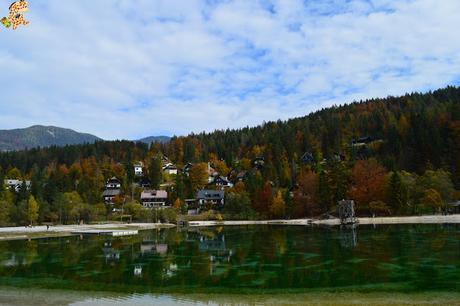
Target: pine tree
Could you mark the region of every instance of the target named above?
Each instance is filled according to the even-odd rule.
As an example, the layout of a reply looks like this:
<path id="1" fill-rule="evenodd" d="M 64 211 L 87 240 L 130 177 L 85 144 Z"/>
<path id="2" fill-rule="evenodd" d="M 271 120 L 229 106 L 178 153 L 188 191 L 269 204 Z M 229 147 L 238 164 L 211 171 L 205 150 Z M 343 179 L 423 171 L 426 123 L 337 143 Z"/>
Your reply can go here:
<path id="1" fill-rule="evenodd" d="M 162 162 L 161 157 L 162 156 L 158 155 L 153 158 L 152 159 L 149 168 L 149 176 L 151 183 L 151 187 L 154 189 L 158 189 L 162 181 Z"/>
<path id="2" fill-rule="evenodd" d="M 401 176 L 399 172 L 395 171 L 390 176 L 387 193 L 387 198 L 388 198 L 387 202 L 389 205 L 393 213 L 398 213 L 402 211 L 403 209 L 403 200 L 404 196 L 403 191 L 403 186 Z"/>

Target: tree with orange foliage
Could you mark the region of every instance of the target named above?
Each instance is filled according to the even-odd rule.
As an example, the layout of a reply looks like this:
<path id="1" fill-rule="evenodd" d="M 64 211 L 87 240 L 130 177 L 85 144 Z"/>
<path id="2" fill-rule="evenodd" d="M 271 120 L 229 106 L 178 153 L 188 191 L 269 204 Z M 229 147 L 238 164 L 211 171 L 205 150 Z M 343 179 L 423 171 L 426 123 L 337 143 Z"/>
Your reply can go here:
<path id="1" fill-rule="evenodd" d="M 208 181 L 208 167 L 207 163 L 199 163 L 195 165 L 194 164 L 189 173 L 189 179 L 193 190 L 196 190 L 202 188 L 207 185 Z"/>
<path id="2" fill-rule="evenodd" d="M 355 209 L 359 212 L 368 211 L 369 203 L 376 201 L 384 201 L 384 196 L 385 178 L 388 171 L 374 159 L 370 159 L 368 160 L 360 160 L 353 166 L 351 177 L 352 181 L 352 185 L 348 192 L 349 198 L 354 200 L 356 204 Z"/>
<path id="3" fill-rule="evenodd" d="M 302 170 L 297 179 L 298 189 L 294 194 L 294 217 L 301 218 L 307 216 L 313 216 L 319 213 L 318 184 L 318 175 L 314 172 L 310 170 Z"/>
<path id="4" fill-rule="evenodd" d="M 285 202 L 282 195 L 282 192 L 279 190 L 274 198 L 270 207 L 269 206 L 270 214 L 271 218 L 279 219 L 285 217 Z"/>
<path id="5" fill-rule="evenodd" d="M 258 212 L 261 216 L 265 216 L 266 217 L 269 215 L 270 211 L 270 207 L 272 206 L 273 202 L 273 189 L 271 183 L 267 182 L 266 182 L 263 188 L 256 191 L 255 193 L 253 202 L 254 210 Z"/>

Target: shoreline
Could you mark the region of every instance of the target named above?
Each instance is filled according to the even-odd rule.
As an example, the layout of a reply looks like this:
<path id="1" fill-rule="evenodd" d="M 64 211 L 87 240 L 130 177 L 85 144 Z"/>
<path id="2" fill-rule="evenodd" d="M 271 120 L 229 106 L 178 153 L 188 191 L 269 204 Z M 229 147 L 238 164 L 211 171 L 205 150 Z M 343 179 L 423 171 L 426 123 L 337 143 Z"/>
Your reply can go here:
<path id="1" fill-rule="evenodd" d="M 65 225 L 50 226 L 47 231 L 46 226 L 22 227 L 0 227 L 0 241 L 21 240 L 47 238 L 73 236 L 72 232 L 96 230 L 146 230 L 177 227 L 175 224 L 151 223 L 108 223 L 106 224 Z M 235 226 L 248 225 L 279 225 L 300 226 L 317 225 L 336 226 L 340 225 L 340 220 L 336 218 L 334 219 L 321 220 L 309 219 L 273 220 L 237 220 L 215 221 L 188 221 L 188 227 Z M 460 223 L 460 214 L 455 215 L 435 215 L 394 217 L 358 218 L 358 224 L 365 225 L 404 224 L 442 224 L 440 223 L 453 224 Z"/>
<path id="2" fill-rule="evenodd" d="M 176 305 L 193 305 L 197 306 L 214 305 L 254 305 L 262 303 L 266 305 L 329 305 L 352 306 L 377 305 L 382 306 L 411 305 L 460 305 L 458 292 L 440 291 L 416 292 L 346 292 L 316 291 L 301 293 L 270 293 L 272 292 L 250 294 L 244 293 L 222 293 L 218 294 L 214 293 L 209 294 L 197 293 L 151 293 L 141 294 L 61 289 L 25 288 L 21 288 L 2 286 L 0 290 L 0 298 L 1 304 L 12 305 L 95 305 L 149 305 L 158 304 L 171 306 Z"/>
<path id="3" fill-rule="evenodd" d="M 128 224 L 120 223 L 108 223 L 106 224 L 95 224 L 73 225 L 64 225 L 50 226 L 48 230 L 46 226 L 22 227 L 0 227 L 0 241 L 36 239 L 44 238 L 63 237 L 73 236 L 73 232 L 83 231 L 100 230 L 147 230 L 161 228 L 170 228 L 176 226 L 172 224 L 141 223 L 132 223 Z"/>
<path id="4" fill-rule="evenodd" d="M 324 220 L 306 219 L 278 220 L 262 220 L 248 221 L 244 220 L 238 221 L 189 221 L 188 224 L 191 227 L 197 227 L 218 226 L 257 225 L 322 225 L 335 226 L 340 225 L 340 220 L 336 218 Z M 364 225 L 395 224 L 434 224 L 449 223 L 453 224 L 460 223 L 460 214 L 454 215 L 438 215 L 416 216 L 388 217 L 378 217 L 372 218 L 370 217 L 358 218 L 358 224 Z"/>

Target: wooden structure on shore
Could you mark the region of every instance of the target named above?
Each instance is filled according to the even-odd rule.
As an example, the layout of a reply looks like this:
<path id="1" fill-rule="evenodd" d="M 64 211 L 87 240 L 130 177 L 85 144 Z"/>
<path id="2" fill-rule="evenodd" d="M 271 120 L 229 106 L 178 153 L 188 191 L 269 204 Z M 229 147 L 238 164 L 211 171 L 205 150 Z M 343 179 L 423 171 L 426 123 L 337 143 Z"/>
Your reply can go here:
<path id="1" fill-rule="evenodd" d="M 341 222 L 342 225 L 353 224 L 358 223 L 358 221 L 356 217 L 355 216 L 354 205 L 354 201 L 352 200 L 343 200 L 338 202 L 338 206 L 337 207 L 339 218 Z"/>
<path id="2" fill-rule="evenodd" d="M 94 229 L 96 230 L 87 230 L 75 231 L 71 233 L 74 235 L 91 235 L 110 236 L 114 237 L 138 235 L 138 230 L 100 230 Z"/>

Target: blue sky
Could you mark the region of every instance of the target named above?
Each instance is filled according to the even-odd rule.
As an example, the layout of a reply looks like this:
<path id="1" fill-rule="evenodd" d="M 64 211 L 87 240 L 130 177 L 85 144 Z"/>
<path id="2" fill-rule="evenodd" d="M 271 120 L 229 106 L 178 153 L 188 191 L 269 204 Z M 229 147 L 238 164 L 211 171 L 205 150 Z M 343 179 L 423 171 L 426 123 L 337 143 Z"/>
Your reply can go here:
<path id="1" fill-rule="evenodd" d="M 425 91 L 449 85 L 457 85 L 460 78 L 460 42 L 458 38 L 460 1 L 456 0 L 322 0 L 235 1 L 227 0 L 29 0 L 30 11 L 27 15 L 30 25 L 14 31 L 1 28 L 0 33 L 0 85 L 0 130 L 40 124 L 60 126 L 91 133 L 106 139 L 132 139 L 153 135 L 181 135 L 196 132 L 256 125 L 266 121 L 302 116 L 320 108 L 367 98 L 402 94 L 415 91 Z M 0 0 L 0 15 L 6 15 L 10 1 Z"/>

